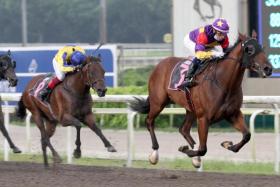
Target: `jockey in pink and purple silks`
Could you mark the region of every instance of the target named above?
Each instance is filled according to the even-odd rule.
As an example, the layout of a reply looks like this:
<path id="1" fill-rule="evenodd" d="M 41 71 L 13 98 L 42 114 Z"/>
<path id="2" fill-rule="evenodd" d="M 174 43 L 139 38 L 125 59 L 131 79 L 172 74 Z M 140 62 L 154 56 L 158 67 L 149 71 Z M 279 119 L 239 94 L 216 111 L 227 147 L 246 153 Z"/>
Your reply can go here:
<path id="1" fill-rule="evenodd" d="M 229 40 L 227 34 L 229 31 L 229 26 L 226 20 L 221 18 L 217 18 L 213 23 L 213 24 L 198 28 L 192 31 L 188 34 L 185 36 L 184 41 L 185 46 L 190 50 L 195 52 L 195 57 L 193 60 L 189 70 L 185 78 L 185 82 L 181 85 L 185 87 L 190 87 L 194 85 L 195 84 L 193 81 L 193 76 L 203 60 L 213 57 L 222 56 L 223 54 L 224 51 L 228 48 L 229 44 Z M 217 52 L 219 51 L 212 50 L 217 46 L 221 46 L 223 50 L 223 52 Z"/>

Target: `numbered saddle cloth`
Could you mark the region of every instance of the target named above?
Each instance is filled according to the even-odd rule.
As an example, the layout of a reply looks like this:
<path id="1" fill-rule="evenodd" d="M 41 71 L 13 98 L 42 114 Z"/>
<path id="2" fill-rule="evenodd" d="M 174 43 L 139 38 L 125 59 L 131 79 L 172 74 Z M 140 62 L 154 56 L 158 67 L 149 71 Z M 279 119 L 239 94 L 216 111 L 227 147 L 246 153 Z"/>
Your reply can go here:
<path id="1" fill-rule="evenodd" d="M 171 73 L 170 78 L 168 89 L 174 90 L 178 90 L 178 88 L 184 81 L 185 75 L 189 69 L 190 64 L 192 63 L 192 59 L 190 58 L 186 59 L 188 60 L 178 62 L 173 69 Z"/>
<path id="2" fill-rule="evenodd" d="M 43 78 L 38 80 L 34 87 L 30 92 L 30 93 L 36 97 L 38 97 L 40 92 L 44 89 L 46 89 L 49 82 L 52 80 L 53 76 L 55 76 L 55 75 L 50 73 L 50 74 L 45 75 Z"/>

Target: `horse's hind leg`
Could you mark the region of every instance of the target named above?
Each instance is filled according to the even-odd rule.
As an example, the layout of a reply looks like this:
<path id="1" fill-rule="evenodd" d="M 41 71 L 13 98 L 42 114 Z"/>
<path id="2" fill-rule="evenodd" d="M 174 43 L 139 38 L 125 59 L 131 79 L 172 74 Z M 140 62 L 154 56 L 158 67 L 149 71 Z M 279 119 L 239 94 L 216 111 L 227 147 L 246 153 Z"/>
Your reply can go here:
<path id="1" fill-rule="evenodd" d="M 17 147 L 15 146 L 10 137 L 4 125 L 4 119 L 2 111 L 2 108 L 0 104 L 0 129 L 4 137 L 5 137 L 8 142 L 10 147 L 13 151 L 15 153 L 21 153 L 21 150 Z"/>
<path id="2" fill-rule="evenodd" d="M 232 123 L 234 128 L 241 132 L 243 136 L 241 141 L 239 143 L 232 145 L 234 144 L 230 141 L 226 141 L 220 144 L 225 148 L 228 149 L 234 152 L 237 152 L 250 140 L 251 134 L 248 129 L 245 123 L 245 121 L 242 113 L 240 110 L 237 114 L 228 119 L 227 120 Z"/>
<path id="3" fill-rule="evenodd" d="M 48 164 L 48 160 L 46 150 L 47 146 L 48 138 L 44 125 L 44 123 L 42 117 L 39 113 L 39 111 L 37 114 L 33 113 L 32 117 L 34 121 L 39 129 L 41 134 L 41 143 L 43 154 L 43 158 L 45 167 L 46 167 L 50 166 Z"/>
<path id="4" fill-rule="evenodd" d="M 153 151 L 149 158 L 150 163 L 153 164 L 157 164 L 158 160 L 158 153 L 159 145 L 155 134 L 154 127 L 155 127 L 154 125 L 155 119 L 163 109 L 165 106 L 165 104 L 161 103 L 162 104 L 157 104 L 161 102 L 154 102 L 153 104 L 153 101 L 150 96 L 149 100 L 150 104 L 150 110 L 146 118 L 146 124 L 147 128 L 150 133 L 151 138 L 152 142 L 152 147 Z"/>
<path id="5" fill-rule="evenodd" d="M 98 135 L 104 144 L 104 145 L 107 149 L 108 152 L 116 152 L 116 150 L 107 139 L 103 134 L 100 128 L 97 127 L 95 122 L 94 117 L 92 113 L 91 113 L 87 115 L 84 120 L 84 123 L 92 130 Z"/>
<path id="6" fill-rule="evenodd" d="M 75 144 L 76 144 L 76 148 L 73 153 L 73 156 L 76 158 L 80 158 L 81 156 L 81 148 L 80 150 L 81 145 L 80 134 L 81 127 L 76 126 L 76 130 L 77 132 Z"/>

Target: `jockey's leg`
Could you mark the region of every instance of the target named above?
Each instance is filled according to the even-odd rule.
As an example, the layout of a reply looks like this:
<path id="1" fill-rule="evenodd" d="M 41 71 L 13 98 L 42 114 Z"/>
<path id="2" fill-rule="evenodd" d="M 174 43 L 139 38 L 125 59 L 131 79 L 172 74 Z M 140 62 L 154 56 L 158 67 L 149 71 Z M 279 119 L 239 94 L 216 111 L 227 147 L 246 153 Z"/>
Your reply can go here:
<path id="1" fill-rule="evenodd" d="M 61 80 L 60 80 L 56 77 L 54 77 L 48 84 L 46 89 L 43 89 L 40 94 L 42 100 L 46 100 L 51 92 L 55 87 L 57 84 L 61 82 Z"/>
<path id="2" fill-rule="evenodd" d="M 197 58 L 194 58 L 190 66 L 190 68 L 187 73 L 185 77 L 185 82 L 181 85 L 184 87 L 190 87 L 194 86 L 195 83 L 194 82 L 193 77 L 201 62 L 201 60 Z"/>
<path id="3" fill-rule="evenodd" d="M 58 83 L 62 82 L 65 76 L 65 73 L 60 70 L 58 64 L 55 59 L 54 57 L 52 64 L 53 62 L 53 66 L 55 73 L 56 76 L 49 82 L 47 88 L 41 91 L 40 96 L 42 100 L 46 100 L 51 92 L 55 87 Z"/>

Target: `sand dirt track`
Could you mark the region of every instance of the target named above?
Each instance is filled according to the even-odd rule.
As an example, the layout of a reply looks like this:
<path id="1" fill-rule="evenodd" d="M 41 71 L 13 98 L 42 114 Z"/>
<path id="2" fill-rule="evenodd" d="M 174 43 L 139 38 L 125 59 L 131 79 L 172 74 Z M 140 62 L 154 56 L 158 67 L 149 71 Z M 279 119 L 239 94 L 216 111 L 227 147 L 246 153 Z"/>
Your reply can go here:
<path id="1" fill-rule="evenodd" d="M 220 187 L 250 187 L 248 186 L 261 187 L 280 186 L 280 176 L 251 175 L 229 174 L 198 172 L 164 170 L 140 169 L 116 168 L 88 166 L 60 165 L 55 167 L 51 166 L 50 169 L 44 169 L 42 164 L 10 162 L 0 162 L 0 187 L 47 187 L 51 186 L 64 187 L 81 187 L 112 187 L 146 187 L 150 186 L 171 187 L 181 186 L 196 187 L 213 187 L 211 186 Z"/>

